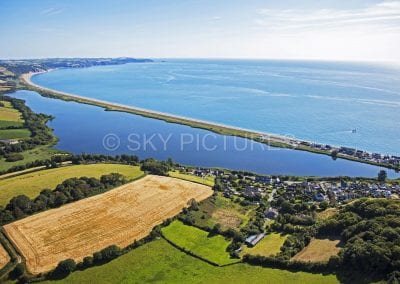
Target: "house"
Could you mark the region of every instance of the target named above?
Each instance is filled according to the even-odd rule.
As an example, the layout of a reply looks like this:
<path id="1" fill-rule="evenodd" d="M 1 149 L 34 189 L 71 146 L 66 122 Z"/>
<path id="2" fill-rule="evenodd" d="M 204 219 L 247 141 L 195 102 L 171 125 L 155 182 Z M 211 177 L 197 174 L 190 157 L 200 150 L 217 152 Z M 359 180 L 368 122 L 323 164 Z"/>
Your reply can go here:
<path id="1" fill-rule="evenodd" d="M 243 196 L 246 198 L 253 199 L 257 199 L 261 198 L 261 190 L 259 188 L 252 186 L 247 186 L 243 193 Z"/>
<path id="2" fill-rule="evenodd" d="M 326 200 L 326 196 L 321 193 L 318 193 L 314 196 L 314 200 L 318 202 L 322 202 L 322 201 Z"/>
<path id="3" fill-rule="evenodd" d="M 0 139 L 0 143 L 8 144 L 11 145 L 18 144 L 19 142 L 18 140 L 12 139 Z"/>
<path id="4" fill-rule="evenodd" d="M 266 209 L 264 212 L 265 218 L 271 219 L 275 219 L 278 215 L 279 214 L 278 210 L 275 209 L 270 207 L 271 208 Z"/>
<path id="5" fill-rule="evenodd" d="M 272 180 L 271 177 L 265 176 L 256 176 L 256 182 L 264 183 L 266 184 L 270 184 Z"/>
<path id="6" fill-rule="evenodd" d="M 338 150 L 342 153 L 349 155 L 354 155 L 356 153 L 356 149 L 352 148 L 344 147 L 342 147 Z"/>
<path id="7" fill-rule="evenodd" d="M 253 247 L 265 237 L 265 235 L 263 232 L 262 234 L 254 235 L 252 235 L 247 238 L 246 238 L 245 242 L 249 247 Z"/>

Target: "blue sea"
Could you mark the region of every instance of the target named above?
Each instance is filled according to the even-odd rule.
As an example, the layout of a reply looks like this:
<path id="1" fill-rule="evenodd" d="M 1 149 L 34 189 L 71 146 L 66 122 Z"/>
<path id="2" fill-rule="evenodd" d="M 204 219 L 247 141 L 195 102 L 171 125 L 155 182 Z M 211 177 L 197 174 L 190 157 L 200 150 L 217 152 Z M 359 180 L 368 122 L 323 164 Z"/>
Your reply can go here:
<path id="1" fill-rule="evenodd" d="M 166 59 L 148 63 L 137 63 L 113 66 L 101 66 L 77 69 L 61 69 L 32 77 L 32 82 L 47 87 L 88 97 L 179 115 L 260 131 L 288 136 L 320 143 L 352 147 L 373 152 L 400 155 L 400 67 L 361 63 L 342 63 L 298 61 L 224 60 L 170 60 Z"/>

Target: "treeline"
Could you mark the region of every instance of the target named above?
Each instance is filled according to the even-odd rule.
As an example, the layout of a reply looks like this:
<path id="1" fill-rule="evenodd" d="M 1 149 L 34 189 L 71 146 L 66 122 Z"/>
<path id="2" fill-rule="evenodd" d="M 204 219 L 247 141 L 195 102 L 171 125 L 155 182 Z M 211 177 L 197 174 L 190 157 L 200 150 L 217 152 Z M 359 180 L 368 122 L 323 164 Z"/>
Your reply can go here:
<path id="1" fill-rule="evenodd" d="M 104 264 L 114 259 L 123 254 L 123 250 L 119 247 L 115 245 L 111 245 L 95 253 L 91 256 L 86 256 L 88 257 L 83 258 L 82 262 L 77 263 L 72 259 L 67 259 L 62 261 L 58 263 L 57 267 L 51 272 L 47 276 L 48 279 L 58 279 L 63 278 L 67 276 L 72 272 L 76 270 L 83 270 L 93 266 L 98 265 Z"/>
<path id="2" fill-rule="evenodd" d="M 112 173 L 110 174 L 101 176 L 100 179 L 84 177 L 78 178 L 71 178 L 66 180 L 57 186 L 54 190 L 46 189 L 42 190 L 40 194 L 36 198 L 32 199 L 24 195 L 19 195 L 11 199 L 4 209 L 0 205 L 0 224 L 3 225 L 25 217 L 52 208 L 56 208 L 68 203 L 69 203 L 104 192 L 110 189 L 123 184 L 128 181 L 121 175 L 117 173 Z"/>
<path id="3" fill-rule="evenodd" d="M 338 263 L 336 259 L 332 258 L 329 262 L 314 262 L 294 261 L 290 261 L 286 259 L 257 255 L 252 255 L 246 254 L 242 260 L 247 263 L 254 265 L 283 269 L 287 270 L 302 271 L 317 273 L 326 272 L 332 272 L 336 271 L 338 267 Z"/>
<path id="4" fill-rule="evenodd" d="M 55 137 L 54 137 L 50 128 L 45 124 L 54 117 L 47 115 L 39 113 L 39 114 L 34 113 L 30 108 L 26 106 L 24 101 L 19 99 L 7 97 L 2 97 L 2 99 L 10 102 L 14 108 L 21 112 L 22 116 L 24 120 L 24 127 L 28 129 L 31 133 L 30 138 L 22 140 L 16 144 L 12 144 L 2 143 L 0 150 L 0 156 L 6 156 L 7 154 L 20 152 L 35 148 L 36 146 L 49 144 L 55 141 Z"/>
<path id="5" fill-rule="evenodd" d="M 132 165 L 139 165 L 139 158 L 134 155 L 118 155 L 114 156 L 91 154 L 79 154 L 75 155 L 67 154 L 57 154 L 50 159 L 42 160 L 38 160 L 28 163 L 24 165 L 20 165 L 14 166 L 4 171 L 0 171 L 0 175 L 13 172 L 20 171 L 35 167 L 44 166 L 48 168 L 55 168 L 61 166 L 63 162 L 71 161 L 74 164 L 80 164 L 103 163 L 118 163 Z"/>
<path id="6" fill-rule="evenodd" d="M 131 165 L 138 165 L 139 163 L 139 158 L 135 155 L 127 155 L 125 154 L 113 156 L 98 154 L 80 154 L 76 155 L 70 156 L 69 160 L 71 160 L 73 164 L 78 164 L 99 163 L 105 163 L 109 162 L 126 164 Z"/>

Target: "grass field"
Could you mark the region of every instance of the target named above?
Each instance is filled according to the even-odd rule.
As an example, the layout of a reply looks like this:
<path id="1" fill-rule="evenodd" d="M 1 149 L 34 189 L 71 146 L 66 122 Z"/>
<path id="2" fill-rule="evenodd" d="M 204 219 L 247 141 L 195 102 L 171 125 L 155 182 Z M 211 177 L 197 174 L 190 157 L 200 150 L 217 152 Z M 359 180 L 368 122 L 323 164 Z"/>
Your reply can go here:
<path id="1" fill-rule="evenodd" d="M 230 199 L 224 197 L 219 193 L 215 198 L 213 197 L 203 202 L 199 208 L 199 210 L 191 213 L 194 217 L 196 225 L 203 227 L 207 227 L 211 228 L 217 223 L 221 224 L 223 229 L 233 228 L 238 229 L 242 226 L 247 223 L 253 211 L 254 206 L 250 206 L 244 207 L 239 204 L 234 202 Z"/>
<path id="2" fill-rule="evenodd" d="M 331 256 L 337 255 L 340 250 L 340 245 L 339 247 L 340 239 L 312 239 L 309 245 L 302 250 L 292 258 L 292 260 L 309 261 L 313 262 L 320 261 L 328 261 Z"/>
<path id="3" fill-rule="evenodd" d="M 0 243 L 0 269 L 4 267 L 10 260 L 10 256 L 9 255 L 2 245 Z"/>
<path id="4" fill-rule="evenodd" d="M 0 159 L 0 171 L 6 170 L 14 166 L 20 165 L 24 165 L 27 163 L 32 162 L 36 160 L 44 160 L 49 159 L 56 154 L 60 153 L 61 152 L 57 150 L 50 147 L 52 146 L 40 146 L 33 149 L 26 151 L 20 153 L 24 156 L 24 159 L 19 161 L 13 162 L 7 162 L 3 159 Z"/>
<path id="5" fill-rule="evenodd" d="M 280 252 L 280 249 L 287 237 L 287 235 L 283 235 L 276 233 L 272 233 L 267 235 L 266 235 L 264 239 L 259 242 L 256 246 L 251 248 L 247 247 L 244 247 L 242 254 L 260 255 L 264 256 L 268 256 L 275 255 Z"/>
<path id="6" fill-rule="evenodd" d="M 212 176 L 208 176 L 204 178 L 192 175 L 187 174 L 183 174 L 178 171 L 170 171 L 169 174 L 172 177 L 174 177 L 182 179 L 199 183 L 207 185 L 211 187 L 215 186 L 214 185 L 215 178 Z"/>
<path id="7" fill-rule="evenodd" d="M 234 263 L 240 261 L 237 259 L 231 258 L 229 254 L 226 250 L 230 242 L 220 235 L 209 237 L 209 233 L 194 227 L 185 225 L 179 221 L 174 221 L 168 226 L 162 229 L 162 233 L 165 238 L 177 246 L 191 252 L 195 255 L 219 265 L 224 265 Z"/>
<path id="8" fill-rule="evenodd" d="M 24 128 L 20 129 L 0 129 L 0 139 L 24 139 L 29 138 L 31 134 L 29 130 Z"/>
<path id="9" fill-rule="evenodd" d="M 24 194 L 32 198 L 36 196 L 45 188 L 54 189 L 59 184 L 68 178 L 85 176 L 98 178 L 103 175 L 115 172 L 123 175 L 129 179 L 133 179 L 143 174 L 139 167 L 119 164 L 94 164 L 90 165 L 78 165 L 68 166 L 52 169 L 41 170 L 36 172 L 29 173 L 18 176 L 0 180 L 0 205 L 6 205 L 11 198 L 20 194 Z"/>
<path id="10" fill-rule="evenodd" d="M 51 270 L 62 260 L 70 258 L 79 261 L 85 257 L 110 245 L 116 245 L 120 247 L 125 247 L 137 240 L 141 239 L 148 235 L 154 227 L 166 219 L 174 216 L 188 205 L 188 201 L 193 198 L 200 201 L 211 195 L 212 191 L 209 187 L 199 184 L 168 177 L 148 175 L 143 178 L 104 193 L 56 208 L 39 213 L 6 225 L 4 229 L 9 238 L 25 258 L 27 267 L 30 272 L 35 274 Z"/>
<path id="11" fill-rule="evenodd" d="M 0 120 L 0 129 L 6 128 L 9 127 L 17 127 L 21 128 L 23 127 L 23 123 L 22 122 L 12 121 Z"/>
<path id="12" fill-rule="evenodd" d="M 292 272 L 276 269 L 258 267 L 240 263 L 223 267 L 215 267 L 188 255 L 176 249 L 164 240 L 160 239 L 144 245 L 104 265 L 91 268 L 84 271 L 73 272 L 68 278 L 58 281 L 62 283 L 97 283 L 101 284 L 106 283 L 240 283 L 252 283 L 281 284 L 292 283 L 323 284 L 339 283 L 335 275 L 314 274 L 302 272 Z"/>
<path id="13" fill-rule="evenodd" d="M 20 112 L 12 107 L 11 103 L 7 101 L 0 101 L 4 106 L 5 107 L 0 107 L 0 120 L 5 121 L 23 122 Z"/>

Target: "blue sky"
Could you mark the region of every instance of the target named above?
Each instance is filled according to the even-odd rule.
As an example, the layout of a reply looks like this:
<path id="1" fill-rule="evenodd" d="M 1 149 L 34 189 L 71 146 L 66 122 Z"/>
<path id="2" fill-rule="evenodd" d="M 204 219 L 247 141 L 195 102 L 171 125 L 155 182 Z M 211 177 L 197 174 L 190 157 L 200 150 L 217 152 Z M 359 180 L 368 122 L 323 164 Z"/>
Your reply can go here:
<path id="1" fill-rule="evenodd" d="M 132 1 L 125 0 L 103 1 L 74 0 L 66 1 L 42 0 L 0 0 L 0 35 L 1 41 L 0 58 L 63 57 L 88 57 L 125 56 L 159 58 L 184 57 L 197 58 L 276 58 L 338 60 L 400 61 L 400 1 L 339 0 L 333 1 L 314 1 L 204 0 L 162 0 Z"/>

